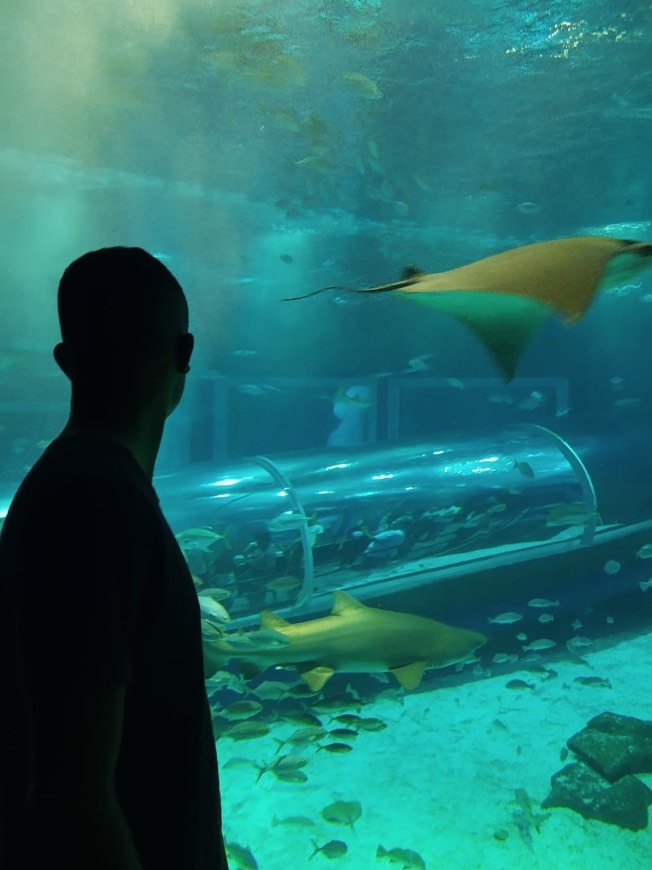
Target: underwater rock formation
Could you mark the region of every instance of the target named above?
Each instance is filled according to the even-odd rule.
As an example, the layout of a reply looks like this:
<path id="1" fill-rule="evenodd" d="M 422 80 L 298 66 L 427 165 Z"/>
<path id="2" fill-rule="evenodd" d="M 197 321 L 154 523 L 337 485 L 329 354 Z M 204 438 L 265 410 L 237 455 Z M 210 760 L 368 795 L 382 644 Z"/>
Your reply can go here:
<path id="1" fill-rule="evenodd" d="M 595 819 L 632 830 L 641 830 L 648 825 L 648 807 L 652 802 L 652 791 L 632 774 L 652 772 L 652 723 L 621 715 L 605 712 L 591 719 L 585 728 L 567 741 L 567 745 L 581 760 L 567 765 L 551 777 L 551 792 L 541 804 L 542 808 L 565 807 L 572 809 L 588 819 Z"/>
<path id="2" fill-rule="evenodd" d="M 648 806 L 652 801 L 652 792 L 636 777 L 628 775 L 612 784 L 583 762 L 574 762 L 566 766 L 551 777 L 552 791 L 541 804 L 542 808 L 565 807 L 572 809 L 587 819 L 595 819 L 632 830 L 639 830 L 645 828 L 648 822 Z"/>
<path id="3" fill-rule="evenodd" d="M 652 773 L 652 723 L 629 717 L 606 712 L 599 715 L 590 720 L 584 729 L 569 739 L 567 745 L 575 754 L 608 780 L 614 782 L 627 774 L 644 773 Z"/>

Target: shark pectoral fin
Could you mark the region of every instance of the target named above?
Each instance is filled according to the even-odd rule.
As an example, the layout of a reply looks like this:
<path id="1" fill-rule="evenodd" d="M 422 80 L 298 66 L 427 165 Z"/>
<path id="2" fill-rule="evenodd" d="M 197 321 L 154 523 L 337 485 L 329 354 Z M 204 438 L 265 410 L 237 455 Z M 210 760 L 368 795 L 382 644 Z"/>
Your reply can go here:
<path id="1" fill-rule="evenodd" d="M 312 691 L 319 692 L 335 672 L 334 669 L 324 666 L 318 666 L 318 667 L 303 671 L 300 671 L 300 675 L 304 680 Z"/>
<path id="2" fill-rule="evenodd" d="M 426 667 L 426 662 L 423 661 L 419 662 L 414 662 L 404 666 L 390 669 L 404 689 L 412 689 L 417 688 L 421 681 Z"/>
<path id="3" fill-rule="evenodd" d="M 277 630 L 292 625 L 289 622 L 269 611 L 262 611 L 260 615 L 261 624 L 261 628 Z"/>

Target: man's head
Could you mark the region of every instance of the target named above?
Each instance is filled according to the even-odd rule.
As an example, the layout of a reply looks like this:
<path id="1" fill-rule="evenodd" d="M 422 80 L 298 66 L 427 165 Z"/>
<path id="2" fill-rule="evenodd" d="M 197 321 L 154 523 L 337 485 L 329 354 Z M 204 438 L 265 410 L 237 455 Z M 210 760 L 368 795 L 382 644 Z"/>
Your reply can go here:
<path id="1" fill-rule="evenodd" d="M 164 403 L 166 416 L 174 409 L 181 397 L 193 347 L 193 337 L 188 332 L 188 307 L 182 288 L 172 274 L 160 261 L 140 248 L 112 247 L 86 253 L 68 266 L 61 279 L 58 292 L 58 310 L 63 342 L 55 347 L 55 359 L 72 382 L 74 403 L 78 410 L 95 416 L 127 414 L 131 415 L 154 399 Z"/>

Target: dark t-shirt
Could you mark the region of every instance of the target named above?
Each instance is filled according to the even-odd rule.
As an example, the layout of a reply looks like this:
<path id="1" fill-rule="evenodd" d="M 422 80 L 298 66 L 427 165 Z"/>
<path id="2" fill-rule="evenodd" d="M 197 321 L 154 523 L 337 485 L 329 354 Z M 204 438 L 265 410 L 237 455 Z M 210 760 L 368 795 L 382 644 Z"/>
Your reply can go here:
<path id="1" fill-rule="evenodd" d="M 153 486 L 128 450 L 109 439 L 72 435 L 55 440 L 23 481 L 7 515 L 0 539 L 0 756 L 4 785 L 5 843 L 23 826 L 30 780 L 28 698 L 66 688 L 81 689 L 125 685 L 125 702 L 122 739 L 116 772 L 116 790 L 144 870 L 221 870 L 227 866 L 222 839 L 217 761 L 203 676 L 200 613 L 192 578 L 176 541 L 160 510 Z"/>

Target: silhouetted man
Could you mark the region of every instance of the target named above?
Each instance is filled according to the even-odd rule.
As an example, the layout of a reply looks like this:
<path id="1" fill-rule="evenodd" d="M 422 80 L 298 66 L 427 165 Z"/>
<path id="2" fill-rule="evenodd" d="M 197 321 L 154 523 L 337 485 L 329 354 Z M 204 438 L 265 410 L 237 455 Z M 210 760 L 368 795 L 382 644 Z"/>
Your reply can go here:
<path id="1" fill-rule="evenodd" d="M 14 498 L 0 537 L 0 756 L 3 778 L 0 865 L 7 870 L 53 866 L 76 870 L 222 870 L 227 866 L 222 837 L 217 762 L 203 677 L 200 613 L 192 579 L 179 547 L 160 510 L 151 481 L 165 420 L 180 402 L 193 348 L 185 296 L 174 276 L 155 258 L 138 248 L 108 248 L 83 255 L 66 269 L 59 285 L 58 306 L 63 341 L 53 350 L 57 362 L 72 384 L 71 414 L 66 426 L 27 475 Z"/>

